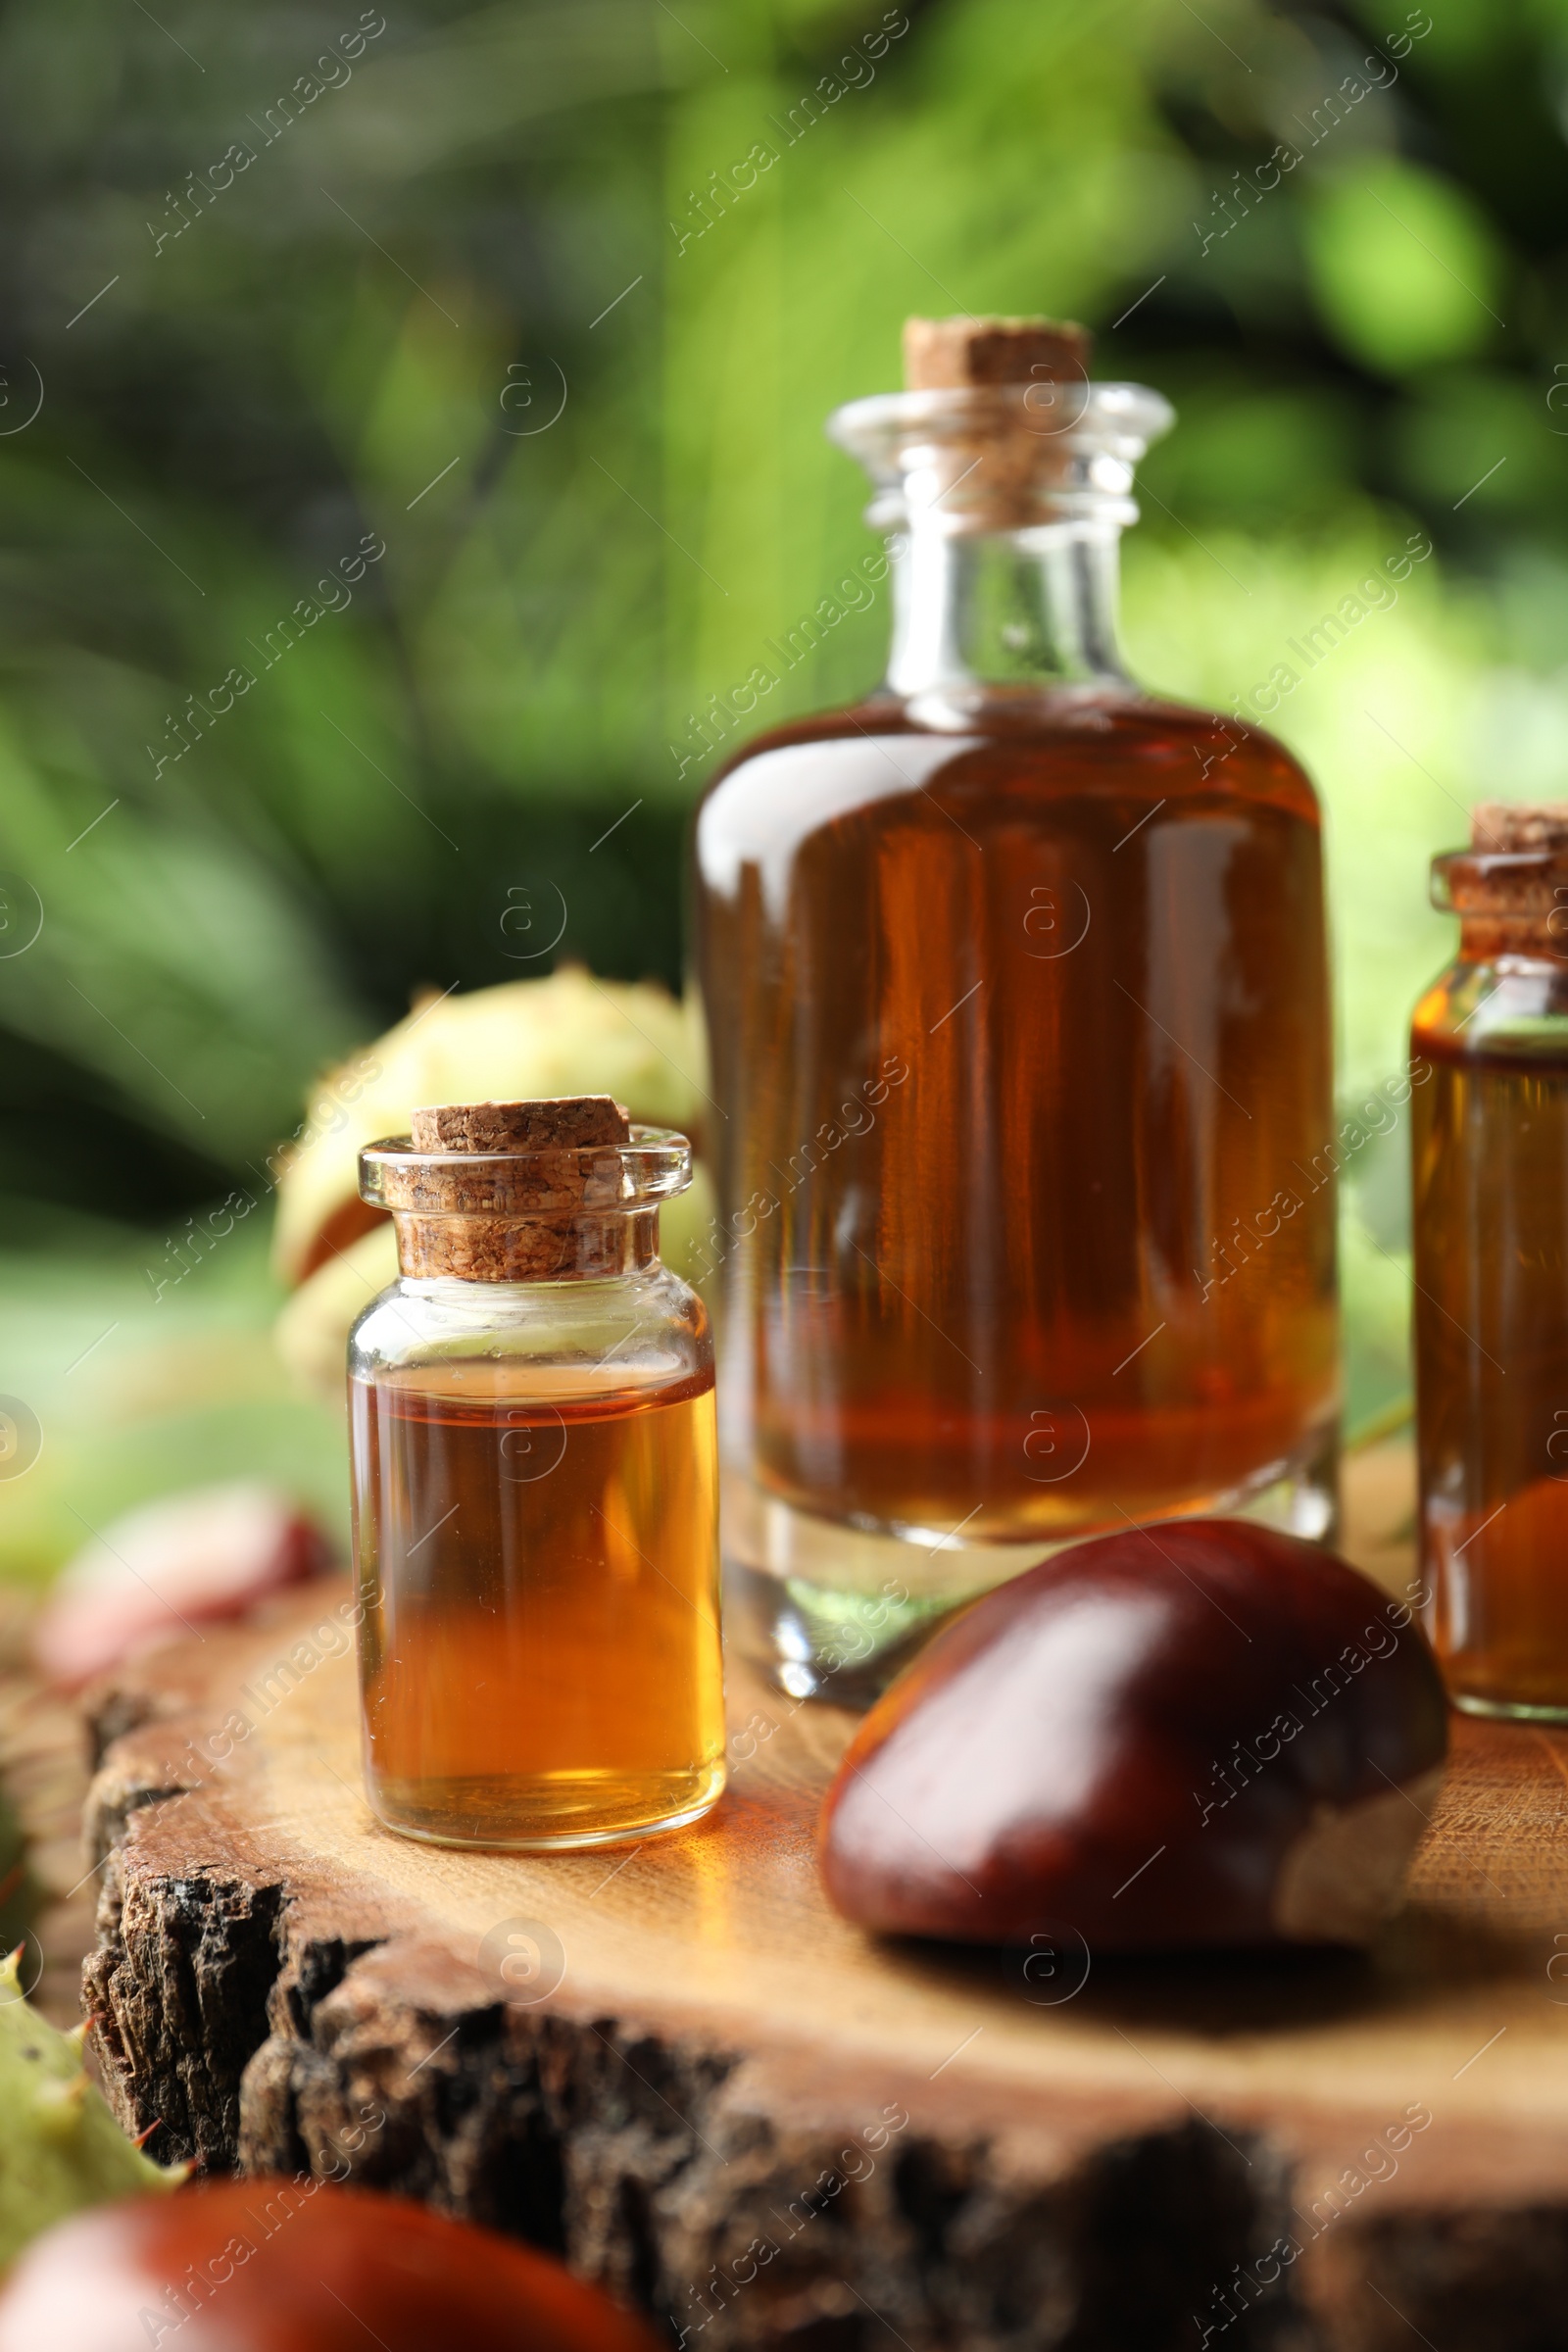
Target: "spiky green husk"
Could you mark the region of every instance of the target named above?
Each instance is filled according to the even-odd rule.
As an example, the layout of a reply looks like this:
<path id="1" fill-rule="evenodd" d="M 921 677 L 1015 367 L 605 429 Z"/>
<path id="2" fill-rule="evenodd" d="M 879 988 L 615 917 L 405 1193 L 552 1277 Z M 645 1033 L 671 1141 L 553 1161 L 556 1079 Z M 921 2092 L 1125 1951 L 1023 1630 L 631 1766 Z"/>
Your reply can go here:
<path id="1" fill-rule="evenodd" d="M 83 2208 L 132 2193 L 174 2188 L 188 2176 L 189 2166 L 162 2167 L 141 2154 L 116 2123 L 101 2093 L 87 2079 L 81 2056 L 85 2027 L 63 2034 L 30 2007 L 22 1989 L 19 1949 L 0 1965 L 0 2271 L 9 2266 L 32 2239 L 54 2224 Z"/>

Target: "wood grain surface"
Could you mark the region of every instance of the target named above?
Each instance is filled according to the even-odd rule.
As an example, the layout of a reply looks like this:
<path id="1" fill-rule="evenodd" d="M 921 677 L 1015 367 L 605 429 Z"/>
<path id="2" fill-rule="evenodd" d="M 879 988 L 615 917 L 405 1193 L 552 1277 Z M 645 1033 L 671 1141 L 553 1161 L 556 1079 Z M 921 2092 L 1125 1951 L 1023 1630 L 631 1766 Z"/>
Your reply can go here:
<path id="1" fill-rule="evenodd" d="M 156 1654 L 97 1695 L 106 1750 L 90 1812 L 104 1874 L 100 1948 L 85 1971 L 105 2073 L 128 2124 L 164 2123 L 155 2153 L 345 2176 L 405 2190 L 545 2243 L 668 2324 L 672 2342 L 742 2346 L 1145 2352 L 1207 2343 L 1467 2352 L 1568 2341 L 1568 1737 L 1456 1720 L 1452 1763 L 1401 1911 L 1370 1954 L 1104 1961 L 1076 1947 L 1068 1921 L 1030 1956 L 873 1942 L 827 1909 L 813 1868 L 815 1808 L 853 1719 L 822 1704 L 796 1705 L 732 1664 L 732 1787 L 716 1816 L 690 1833 L 626 1848 L 538 1859 L 451 1852 L 391 1838 L 371 1820 L 359 1786 L 355 1684 L 342 1587 L 324 1585 L 253 1627 Z M 1408 1576 L 1409 1455 L 1396 1446 L 1356 1465 L 1348 1547 L 1393 1590 Z"/>

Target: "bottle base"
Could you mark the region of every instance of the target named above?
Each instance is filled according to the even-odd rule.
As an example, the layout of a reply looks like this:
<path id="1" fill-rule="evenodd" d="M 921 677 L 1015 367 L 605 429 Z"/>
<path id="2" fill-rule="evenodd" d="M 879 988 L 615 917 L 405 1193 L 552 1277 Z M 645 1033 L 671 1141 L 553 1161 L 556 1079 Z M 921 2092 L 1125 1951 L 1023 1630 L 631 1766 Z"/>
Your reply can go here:
<path id="1" fill-rule="evenodd" d="M 1568 1702 L 1515 1700 L 1456 1691 L 1449 1688 L 1450 1703 L 1461 1713 L 1485 1719 L 1545 1725 L 1568 1725 Z"/>
<path id="2" fill-rule="evenodd" d="M 1065 1548 L 1128 1523 L 1114 1518 L 1051 1539 L 1035 1536 L 1018 1543 L 966 1543 L 958 1530 L 867 1528 L 811 1514 L 765 1492 L 743 1474 L 731 1472 L 722 1487 L 721 1525 L 726 1586 L 726 1634 L 749 1659 L 790 1695 L 861 1708 L 870 1705 L 947 1617 L 974 1598 Z M 1140 1515 L 1137 1524 L 1202 1515 L 1242 1516 L 1311 1541 L 1333 1542 L 1338 1523 L 1338 1430 L 1334 1424 L 1314 1431 L 1290 1460 L 1271 1463 L 1239 1488 Z"/>
<path id="3" fill-rule="evenodd" d="M 593 1772 L 565 1773 L 528 1780 L 508 1777 L 410 1783 L 367 1778 L 367 1797 L 380 1825 L 399 1836 L 447 1847 L 515 1852 L 557 1852 L 634 1842 L 690 1827 L 713 1808 L 725 1787 L 725 1768 L 720 1760 L 701 1772 L 634 1777 Z"/>

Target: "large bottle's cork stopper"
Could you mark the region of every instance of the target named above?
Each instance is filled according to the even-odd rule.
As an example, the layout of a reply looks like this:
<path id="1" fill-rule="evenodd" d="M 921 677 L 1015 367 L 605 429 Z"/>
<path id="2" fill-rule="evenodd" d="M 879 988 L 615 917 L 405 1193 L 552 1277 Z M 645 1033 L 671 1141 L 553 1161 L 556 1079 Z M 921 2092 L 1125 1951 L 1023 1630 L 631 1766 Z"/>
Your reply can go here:
<path id="1" fill-rule="evenodd" d="M 903 332 L 906 391 L 916 397 L 893 408 L 898 438 L 888 455 L 905 477 L 908 519 L 927 516 L 948 536 L 1010 531 L 1058 517 L 1057 497 L 1073 482 L 1076 458 L 1072 435 L 1092 399 L 1088 376 L 1092 338 L 1082 326 L 1042 318 L 961 317 L 940 319 L 909 318 Z M 945 393 L 964 396 L 942 402 L 917 397 Z"/>
<path id="2" fill-rule="evenodd" d="M 549 1099 L 419 1106 L 412 1112 L 412 1138 L 416 1151 L 487 1153 L 583 1148 L 601 1144 L 624 1144 L 631 1138 L 627 1110 L 608 1096 L 575 1096 Z"/>
<path id="3" fill-rule="evenodd" d="M 960 317 L 938 319 L 911 317 L 905 323 L 903 342 L 906 387 L 910 390 L 949 389 L 1054 381 L 1082 382 L 1087 378 L 1092 352 L 1092 336 L 1087 329 L 1073 321 L 1056 321 L 1041 317 Z"/>

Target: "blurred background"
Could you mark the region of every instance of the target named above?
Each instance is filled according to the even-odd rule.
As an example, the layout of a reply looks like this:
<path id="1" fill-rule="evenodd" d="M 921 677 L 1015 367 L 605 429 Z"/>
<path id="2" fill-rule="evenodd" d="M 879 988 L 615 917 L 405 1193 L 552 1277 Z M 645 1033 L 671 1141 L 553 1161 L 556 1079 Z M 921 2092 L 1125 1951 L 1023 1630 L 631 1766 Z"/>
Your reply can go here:
<path id="1" fill-rule="evenodd" d="M 9 0 L 0 10 L 0 1387 L 37 1416 L 42 1452 L 0 1486 L 0 1574 L 41 1577 L 112 1513 L 176 1485 L 262 1471 L 343 1521 L 341 1436 L 332 1413 L 291 1389 L 270 1346 L 267 1155 L 299 1126 L 313 1077 L 434 991 L 466 991 L 576 959 L 603 976 L 680 983 L 683 830 L 710 759 L 693 719 L 869 551 L 859 476 L 820 432 L 833 404 L 895 384 L 905 314 L 1045 309 L 1094 325 L 1102 373 L 1159 386 L 1181 420 L 1145 468 L 1144 520 L 1126 547 L 1126 641 L 1139 676 L 1227 710 L 1416 532 L 1435 549 L 1285 700 L 1272 722 L 1312 770 L 1328 807 L 1345 1118 L 1402 1064 L 1409 1004 L 1448 954 L 1448 926 L 1426 905 L 1427 857 L 1460 840 L 1472 799 L 1563 793 L 1568 697 L 1568 9 L 1563 0 L 1381 0 L 1322 9 L 1238 0 Z M 1407 1386 L 1404 1134 L 1385 1109 L 1350 1156 L 1344 1205 L 1352 1429 L 1396 1406 Z M 768 721 L 863 689 L 880 672 L 888 619 L 879 602 L 839 621 L 769 701 Z M 212 1245 L 211 1207 L 239 1187 L 260 1206 Z M 560 906 L 561 937 L 518 957 L 533 908 Z"/>

